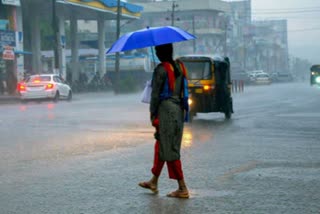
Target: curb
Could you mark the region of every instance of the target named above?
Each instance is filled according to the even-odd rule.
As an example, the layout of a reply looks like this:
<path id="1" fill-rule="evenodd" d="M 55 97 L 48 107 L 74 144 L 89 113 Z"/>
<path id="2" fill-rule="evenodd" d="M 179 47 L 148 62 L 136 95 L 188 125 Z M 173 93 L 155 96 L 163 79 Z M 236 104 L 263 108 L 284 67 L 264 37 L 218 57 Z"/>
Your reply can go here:
<path id="1" fill-rule="evenodd" d="M 7 104 L 16 103 L 20 101 L 19 97 L 14 95 L 0 95 L 0 104 Z"/>

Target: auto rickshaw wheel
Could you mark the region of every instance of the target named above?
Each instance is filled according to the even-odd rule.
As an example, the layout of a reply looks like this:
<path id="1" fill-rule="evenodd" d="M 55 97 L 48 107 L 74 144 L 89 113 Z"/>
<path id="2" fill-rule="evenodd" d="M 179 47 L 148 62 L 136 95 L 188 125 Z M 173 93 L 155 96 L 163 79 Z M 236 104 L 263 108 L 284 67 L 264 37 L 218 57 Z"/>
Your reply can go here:
<path id="1" fill-rule="evenodd" d="M 232 107 L 233 106 L 229 105 L 228 106 L 225 112 L 224 111 L 225 115 L 225 119 L 231 119 L 232 114 L 233 110 L 232 112 Z"/>
<path id="2" fill-rule="evenodd" d="M 231 119 L 231 112 L 228 110 L 229 111 L 225 112 L 225 119 Z"/>
<path id="3" fill-rule="evenodd" d="M 189 122 L 192 123 L 193 121 L 194 116 L 196 116 L 196 112 L 190 111 L 189 114 Z"/>
<path id="4" fill-rule="evenodd" d="M 224 114 L 225 112 L 225 119 L 231 119 L 231 118 L 233 111 L 233 104 L 232 99 L 230 96 L 229 101 L 226 108 Z"/>

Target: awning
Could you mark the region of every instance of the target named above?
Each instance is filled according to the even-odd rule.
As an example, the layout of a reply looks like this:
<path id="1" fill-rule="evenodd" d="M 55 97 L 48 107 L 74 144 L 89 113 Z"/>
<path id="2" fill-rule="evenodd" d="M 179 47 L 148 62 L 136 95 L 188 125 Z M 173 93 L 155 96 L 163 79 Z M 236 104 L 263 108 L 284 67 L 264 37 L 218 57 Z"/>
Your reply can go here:
<path id="1" fill-rule="evenodd" d="M 74 7 L 72 7 L 73 12 L 81 12 L 80 8 L 85 9 L 91 9 L 92 11 L 105 13 L 111 15 L 111 14 L 116 15 L 117 13 L 117 0 L 58 0 L 57 3 L 63 4 L 65 5 L 76 6 L 80 9 L 78 10 Z M 141 15 L 142 10 L 143 12 L 143 7 L 141 6 L 125 2 L 120 1 L 121 13 L 122 16 L 130 18 L 139 18 Z M 90 18 L 90 14 L 79 13 L 77 13 L 82 15 L 83 16 L 88 15 Z"/>
<path id="2" fill-rule="evenodd" d="M 91 48 L 98 49 L 99 49 L 98 40 L 89 40 L 85 41 L 80 41 L 80 44 L 85 45 Z"/>
<path id="3" fill-rule="evenodd" d="M 32 55 L 32 52 L 21 50 L 14 50 L 14 53 L 17 54 L 30 55 Z"/>

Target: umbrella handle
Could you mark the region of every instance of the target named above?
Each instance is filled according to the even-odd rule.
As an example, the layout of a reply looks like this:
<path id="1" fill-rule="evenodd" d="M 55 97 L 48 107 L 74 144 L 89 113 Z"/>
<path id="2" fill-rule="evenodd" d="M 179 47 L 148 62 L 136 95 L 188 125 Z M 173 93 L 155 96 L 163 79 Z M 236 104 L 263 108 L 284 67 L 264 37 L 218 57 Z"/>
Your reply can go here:
<path id="1" fill-rule="evenodd" d="M 155 57 L 154 55 L 154 51 L 152 47 L 150 47 L 151 49 L 151 53 L 153 60 L 153 70 L 156 66 Z"/>

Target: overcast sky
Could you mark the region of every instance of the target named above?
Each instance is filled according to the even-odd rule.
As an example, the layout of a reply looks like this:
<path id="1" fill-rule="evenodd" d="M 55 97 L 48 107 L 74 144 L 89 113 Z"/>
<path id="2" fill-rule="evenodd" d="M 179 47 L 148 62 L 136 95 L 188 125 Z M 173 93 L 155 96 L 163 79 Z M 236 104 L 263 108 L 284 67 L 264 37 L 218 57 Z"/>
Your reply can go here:
<path id="1" fill-rule="evenodd" d="M 288 34 L 289 50 L 289 54 L 294 56 L 309 60 L 313 63 L 320 63 L 320 0 L 252 0 L 251 4 L 252 6 L 252 12 L 253 18 L 259 20 L 275 18 L 279 19 L 284 18 L 288 20 Z"/>

